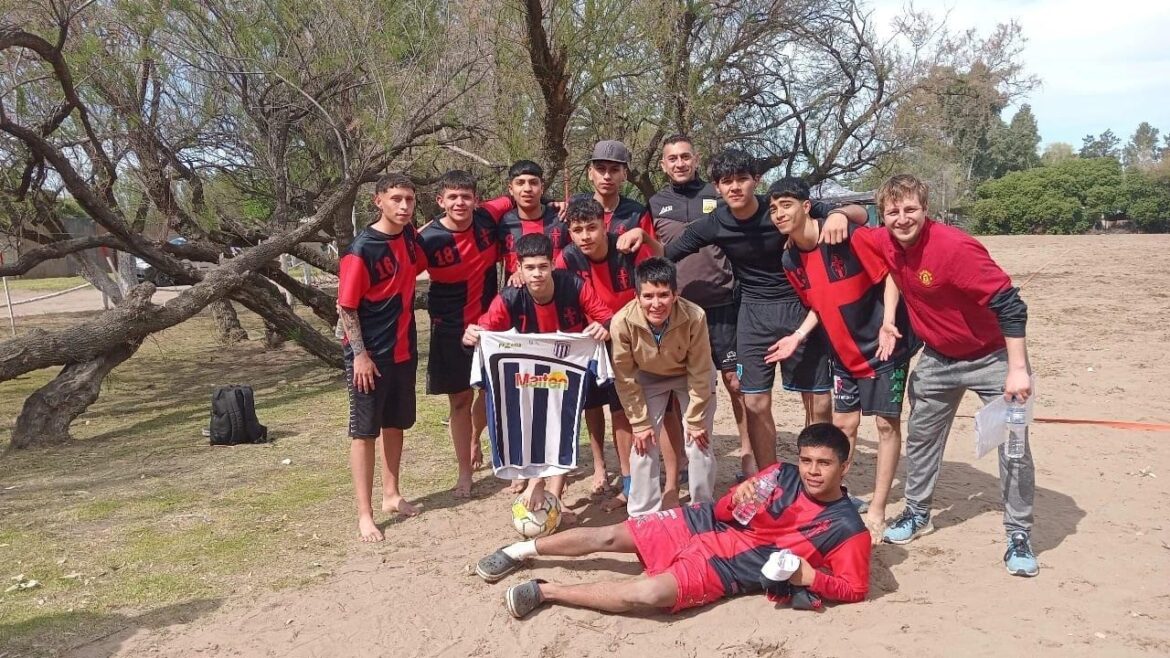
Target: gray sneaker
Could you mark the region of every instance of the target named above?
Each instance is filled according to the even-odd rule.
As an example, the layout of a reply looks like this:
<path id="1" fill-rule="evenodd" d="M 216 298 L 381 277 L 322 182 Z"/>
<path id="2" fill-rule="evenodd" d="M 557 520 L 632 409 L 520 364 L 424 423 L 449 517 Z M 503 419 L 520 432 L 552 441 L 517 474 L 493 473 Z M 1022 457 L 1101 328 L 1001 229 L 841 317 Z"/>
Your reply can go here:
<path id="1" fill-rule="evenodd" d="M 901 514 L 889 524 L 883 535 L 883 542 L 900 545 L 907 544 L 920 536 L 928 534 L 934 531 L 929 515 L 916 514 L 911 508 L 906 507 Z"/>

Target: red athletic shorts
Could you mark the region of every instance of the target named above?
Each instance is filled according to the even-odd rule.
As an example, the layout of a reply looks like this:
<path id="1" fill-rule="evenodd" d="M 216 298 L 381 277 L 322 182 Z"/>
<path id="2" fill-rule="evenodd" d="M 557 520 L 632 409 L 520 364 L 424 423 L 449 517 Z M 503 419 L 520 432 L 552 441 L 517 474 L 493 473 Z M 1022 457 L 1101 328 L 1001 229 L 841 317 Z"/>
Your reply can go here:
<path id="1" fill-rule="evenodd" d="M 677 597 L 671 613 L 708 604 L 726 596 L 722 581 L 710 565 L 709 560 L 715 553 L 691 532 L 678 508 L 627 519 L 626 526 L 634 541 L 637 554 L 648 576 L 670 572 L 677 580 Z"/>

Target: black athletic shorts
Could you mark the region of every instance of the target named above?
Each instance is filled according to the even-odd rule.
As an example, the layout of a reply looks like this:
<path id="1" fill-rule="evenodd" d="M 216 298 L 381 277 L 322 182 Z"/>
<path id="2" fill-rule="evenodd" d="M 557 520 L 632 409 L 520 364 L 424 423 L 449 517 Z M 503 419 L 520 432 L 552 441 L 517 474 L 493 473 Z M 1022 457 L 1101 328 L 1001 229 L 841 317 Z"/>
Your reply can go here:
<path id="1" fill-rule="evenodd" d="M 734 303 L 705 310 L 713 361 L 717 369 L 721 371 L 735 371 L 737 366 L 737 356 L 736 352 L 737 338 L 736 334 L 738 306 Z"/>
<path id="2" fill-rule="evenodd" d="M 589 377 L 585 396 L 584 409 L 592 409 L 602 407 L 608 404 L 611 413 L 624 412 L 620 399 L 618 395 L 615 383 L 611 381 L 603 385 L 598 385 L 593 377 Z"/>
<path id="3" fill-rule="evenodd" d="M 905 393 L 909 363 L 907 362 L 873 377 L 860 379 L 838 373 L 834 373 L 834 391 L 833 395 L 834 411 L 838 413 L 852 413 L 860 410 L 864 416 L 900 417 Z"/>
<path id="4" fill-rule="evenodd" d="M 746 393 L 763 393 L 772 391 L 775 377 L 775 366 L 764 362 L 765 353 L 777 340 L 794 332 L 801 324 L 809 311 L 798 301 L 760 303 L 746 300 L 740 304 L 737 329 L 738 374 L 742 391 Z M 815 393 L 829 392 L 832 388 L 828 341 L 822 329 L 817 326 L 789 358 L 780 363 L 784 390 Z"/>
<path id="5" fill-rule="evenodd" d="M 415 383 L 417 362 L 413 360 L 398 364 L 376 363 L 380 376 L 376 377 L 374 392 L 364 393 L 357 391 L 353 384 L 353 361 L 347 358 L 345 367 L 350 404 L 349 436 L 358 439 L 374 439 L 380 436 L 382 428 L 409 429 L 416 421 L 416 404 Z"/>
<path id="6" fill-rule="evenodd" d="M 470 376 L 473 353 L 462 345 L 462 334 L 455 336 L 434 332 L 431 335 L 426 378 L 426 393 L 432 395 L 459 393 L 470 389 Z"/>
<path id="7" fill-rule="evenodd" d="M 611 413 L 624 411 L 614 382 L 611 381 L 604 385 L 598 385 L 594 377 L 588 377 L 583 409 L 592 409 L 608 405 Z M 607 353 L 612 364 L 612 343 L 607 340 L 606 345 Z"/>

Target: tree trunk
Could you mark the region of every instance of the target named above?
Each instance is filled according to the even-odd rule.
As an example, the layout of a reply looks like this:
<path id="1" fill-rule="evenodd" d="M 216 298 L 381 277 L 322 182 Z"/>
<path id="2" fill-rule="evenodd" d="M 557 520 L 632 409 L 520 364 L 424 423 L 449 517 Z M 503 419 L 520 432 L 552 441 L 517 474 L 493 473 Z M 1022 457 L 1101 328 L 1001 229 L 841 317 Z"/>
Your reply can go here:
<path id="1" fill-rule="evenodd" d="M 108 267 L 107 263 L 94 250 L 80 252 L 66 256 L 67 260 L 76 266 L 81 277 L 93 285 L 97 289 L 107 295 L 113 305 L 120 304 L 123 298 L 123 292 L 120 286 L 106 274 Z"/>
<path id="2" fill-rule="evenodd" d="M 307 321 L 296 314 L 285 304 L 276 286 L 261 276 L 254 274 L 249 277 L 248 284 L 237 289 L 233 294 L 233 299 L 264 318 L 266 329 L 266 341 L 277 341 L 276 346 L 288 339 L 294 340 L 304 349 L 332 367 L 341 368 L 343 363 L 340 343 L 331 335 L 323 334 Z M 275 345 L 268 343 L 270 348 Z"/>
<path id="3" fill-rule="evenodd" d="M 217 339 L 222 343 L 229 345 L 248 340 L 248 334 L 241 326 L 236 312 L 233 305 L 228 300 L 220 300 L 209 305 L 218 333 Z"/>
<path id="4" fill-rule="evenodd" d="M 281 348 L 286 341 L 284 334 L 272 323 L 265 321 L 265 329 L 264 340 L 266 349 L 272 350 Z"/>
<path id="5" fill-rule="evenodd" d="M 117 273 L 119 286 L 125 294 L 134 287 L 138 285 L 137 270 L 135 258 L 133 255 L 125 252 L 118 252 L 117 263 Z"/>
<path id="6" fill-rule="evenodd" d="M 13 430 L 10 449 L 19 449 L 37 446 L 61 444 L 72 440 L 69 432 L 70 424 L 98 398 L 102 381 L 114 368 L 128 359 L 137 351 L 143 339 L 141 337 L 116 346 L 111 350 L 88 361 L 66 365 L 55 378 L 27 398 Z"/>
<path id="7" fill-rule="evenodd" d="M 576 105 L 569 88 L 570 76 L 567 72 L 567 51 L 564 46 L 554 47 L 544 26 L 545 13 L 543 5 L 539 0 L 525 0 L 523 6 L 530 63 L 533 74 L 540 88 L 544 102 L 542 148 L 547 179 L 551 180 L 565 168 L 568 156 L 565 140 L 567 129 Z"/>
<path id="8" fill-rule="evenodd" d="M 333 218 L 333 225 L 336 238 L 336 243 L 339 253 L 344 253 L 355 237 L 355 230 L 353 214 L 356 202 L 356 188 L 352 193 L 345 197 L 334 213 Z"/>

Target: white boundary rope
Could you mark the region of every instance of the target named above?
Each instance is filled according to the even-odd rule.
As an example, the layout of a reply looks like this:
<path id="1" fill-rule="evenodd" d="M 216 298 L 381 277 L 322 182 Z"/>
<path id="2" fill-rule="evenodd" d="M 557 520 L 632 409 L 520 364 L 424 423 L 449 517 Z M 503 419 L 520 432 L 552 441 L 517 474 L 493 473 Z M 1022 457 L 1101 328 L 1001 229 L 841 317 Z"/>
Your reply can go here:
<path id="1" fill-rule="evenodd" d="M 80 290 L 88 287 L 92 287 L 92 284 L 87 282 L 81 285 L 61 291 L 27 299 L 11 302 L 12 306 L 34 302 L 52 298 L 60 296 Z M 6 303 L 4 304 L 0 304 L 0 308 L 9 307 L 10 304 Z"/>

